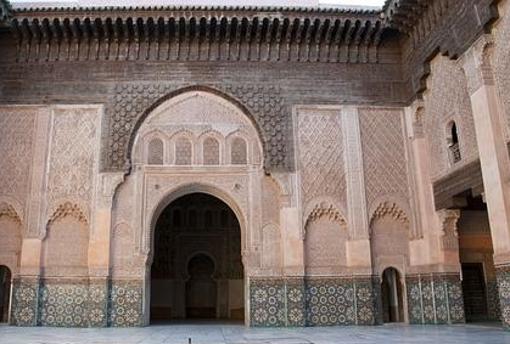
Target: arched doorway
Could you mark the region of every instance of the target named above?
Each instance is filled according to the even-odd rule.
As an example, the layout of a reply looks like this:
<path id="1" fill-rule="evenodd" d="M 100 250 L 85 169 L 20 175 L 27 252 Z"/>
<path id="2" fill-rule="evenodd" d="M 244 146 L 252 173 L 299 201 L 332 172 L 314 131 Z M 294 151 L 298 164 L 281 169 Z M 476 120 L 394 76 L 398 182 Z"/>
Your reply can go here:
<path id="1" fill-rule="evenodd" d="M 151 270 L 151 301 L 150 306 L 151 322 L 196 318 L 207 319 L 229 319 L 242 320 L 244 316 L 244 297 L 243 268 L 241 258 L 241 231 L 240 224 L 234 212 L 226 203 L 210 194 L 195 192 L 177 198 L 166 207 L 157 218 L 154 235 L 154 252 Z"/>
<path id="2" fill-rule="evenodd" d="M 388 268 L 383 272 L 382 279 L 381 290 L 383 313 L 383 319 L 384 323 L 395 323 L 404 321 L 402 285 L 399 272 L 394 268 Z"/>
<path id="3" fill-rule="evenodd" d="M 9 268 L 5 266 L 0 266 L 0 323 L 5 323 L 9 321 L 10 298 L 11 282 L 12 277 L 11 272 Z"/>
<path id="4" fill-rule="evenodd" d="M 189 318 L 215 318 L 217 313 L 217 284 L 214 277 L 215 269 L 214 261 L 207 255 L 203 254 L 197 254 L 188 263 L 187 271 L 189 276 L 186 282 L 186 316 Z"/>

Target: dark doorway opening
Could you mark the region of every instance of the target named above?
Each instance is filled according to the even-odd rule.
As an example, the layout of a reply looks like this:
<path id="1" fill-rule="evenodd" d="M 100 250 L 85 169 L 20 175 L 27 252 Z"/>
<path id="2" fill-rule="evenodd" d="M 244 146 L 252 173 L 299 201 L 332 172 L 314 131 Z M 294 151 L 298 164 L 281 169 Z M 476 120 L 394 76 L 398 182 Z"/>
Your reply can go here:
<path id="1" fill-rule="evenodd" d="M 10 298 L 11 284 L 12 277 L 11 272 L 9 268 L 5 266 L 0 266 L 0 323 L 5 323 L 9 321 Z"/>
<path id="2" fill-rule="evenodd" d="M 188 318 L 206 319 L 215 318 L 216 316 L 217 294 L 217 286 L 213 275 L 215 271 L 215 265 L 212 259 L 206 255 L 202 254 L 198 254 L 192 258 L 188 264 L 188 270 L 189 278 L 186 283 L 186 314 Z"/>
<path id="3" fill-rule="evenodd" d="M 403 299 L 401 280 L 399 272 L 394 268 L 388 268 L 383 272 L 381 288 L 383 312 L 383 321 L 386 323 L 393 323 L 404 322 Z"/>
<path id="4" fill-rule="evenodd" d="M 488 319 L 488 313 L 486 289 L 485 278 L 483 264 L 479 263 L 462 263 L 462 274 L 463 278 L 462 283 L 463 290 L 466 321 L 470 322 L 484 320 Z"/>
<path id="5" fill-rule="evenodd" d="M 458 195 L 455 200 L 457 207 L 461 210 L 459 219 L 457 223 L 459 244 L 459 253 L 462 270 L 462 285 L 464 300 L 465 317 L 467 322 L 474 322 L 485 323 L 492 322 L 496 323 L 500 321 L 501 313 L 500 309 L 497 276 L 493 258 L 494 254 L 493 243 L 488 215 L 487 207 L 481 195 L 474 196 L 472 191 L 467 191 Z"/>
<path id="6" fill-rule="evenodd" d="M 231 208 L 220 199 L 205 193 L 193 193 L 181 197 L 169 204 L 157 219 L 154 238 L 154 255 L 151 270 L 151 322 L 163 322 L 176 319 L 213 319 L 244 320 L 244 296 L 243 269 L 241 257 L 241 233 L 239 221 Z"/>

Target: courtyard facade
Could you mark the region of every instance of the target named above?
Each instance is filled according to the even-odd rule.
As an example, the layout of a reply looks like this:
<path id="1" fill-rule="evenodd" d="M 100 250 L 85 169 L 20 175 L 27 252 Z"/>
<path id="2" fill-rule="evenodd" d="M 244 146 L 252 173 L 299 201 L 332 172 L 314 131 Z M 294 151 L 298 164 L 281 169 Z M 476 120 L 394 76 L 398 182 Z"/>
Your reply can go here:
<path id="1" fill-rule="evenodd" d="M 0 321 L 17 326 L 76 327 L 136 327 L 187 320 L 206 319 L 241 321 L 248 327 L 294 327 L 353 326 L 404 323 L 418 325 L 450 325 L 490 320 L 510 326 L 510 90 L 510 0 L 389 0 L 382 9 L 330 7 L 169 6 L 139 7 L 25 7 L 0 0 L 0 255 Z M 479 330 L 462 326 L 444 327 L 464 334 Z M 18 333 L 15 328 L 0 328 L 0 333 Z M 419 333 L 421 329 L 403 329 L 404 333 Z M 500 338 L 501 333 L 481 330 Z"/>

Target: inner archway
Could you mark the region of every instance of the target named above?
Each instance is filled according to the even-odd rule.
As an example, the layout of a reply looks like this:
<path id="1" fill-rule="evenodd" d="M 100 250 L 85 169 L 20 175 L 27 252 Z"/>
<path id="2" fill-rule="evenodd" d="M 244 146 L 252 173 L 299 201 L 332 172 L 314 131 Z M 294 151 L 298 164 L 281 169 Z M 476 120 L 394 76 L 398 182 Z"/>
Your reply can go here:
<path id="1" fill-rule="evenodd" d="M 395 323 L 404 322 L 402 286 L 399 272 L 394 268 L 388 268 L 383 272 L 382 279 L 381 290 L 383 313 L 383 319 L 384 323 Z"/>
<path id="2" fill-rule="evenodd" d="M 186 282 L 186 316 L 189 318 L 196 318 L 201 319 L 206 318 L 216 318 L 217 310 L 217 284 L 214 277 L 215 265 L 212 259 L 208 256 L 204 254 L 197 254 L 189 261 L 187 269 L 189 277 Z"/>
<path id="3" fill-rule="evenodd" d="M 154 237 L 154 253 L 151 271 L 151 303 L 150 308 L 151 322 L 168 321 L 175 319 L 221 319 L 244 320 L 244 294 L 243 269 L 241 257 L 241 231 L 240 224 L 233 210 L 223 201 L 209 194 L 196 192 L 181 196 L 169 204 L 161 213 L 156 222 Z"/>
<path id="4" fill-rule="evenodd" d="M 12 277 L 11 272 L 9 268 L 5 266 L 0 266 L 0 323 L 5 323 L 9 321 L 10 298 L 11 282 Z"/>

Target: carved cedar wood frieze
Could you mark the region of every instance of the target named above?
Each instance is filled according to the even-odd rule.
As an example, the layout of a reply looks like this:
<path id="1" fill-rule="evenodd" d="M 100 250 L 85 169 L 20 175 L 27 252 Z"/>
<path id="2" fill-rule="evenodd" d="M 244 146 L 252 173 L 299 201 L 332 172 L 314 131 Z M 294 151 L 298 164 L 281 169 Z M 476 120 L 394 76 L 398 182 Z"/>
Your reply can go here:
<path id="1" fill-rule="evenodd" d="M 128 171 L 131 165 L 130 157 L 133 141 L 137 130 L 143 121 L 154 108 L 165 100 L 183 92 L 191 90 L 197 90 L 208 91 L 228 98 L 243 108 L 253 122 L 261 137 L 264 149 L 264 165 L 267 170 L 292 170 L 293 164 L 290 157 L 292 150 L 287 139 L 289 130 L 288 110 L 280 93 L 280 87 L 274 86 L 253 84 L 249 85 L 226 84 L 210 86 L 197 86 L 170 84 L 127 84 L 117 85 L 107 107 L 108 125 L 106 132 L 106 138 L 107 145 L 103 152 L 103 170 L 112 171 L 124 170 Z"/>
<path id="2" fill-rule="evenodd" d="M 17 61 L 22 62 L 118 60 L 210 61 L 335 62 L 374 63 L 379 59 L 378 51 L 384 29 L 378 11 L 337 9 L 309 9 L 274 7 L 218 7 L 182 6 L 159 8 L 116 8 L 114 13 L 97 8 L 69 8 L 43 9 L 44 16 L 36 15 L 29 9 L 17 9 L 11 24 L 12 32 L 17 42 Z"/>

